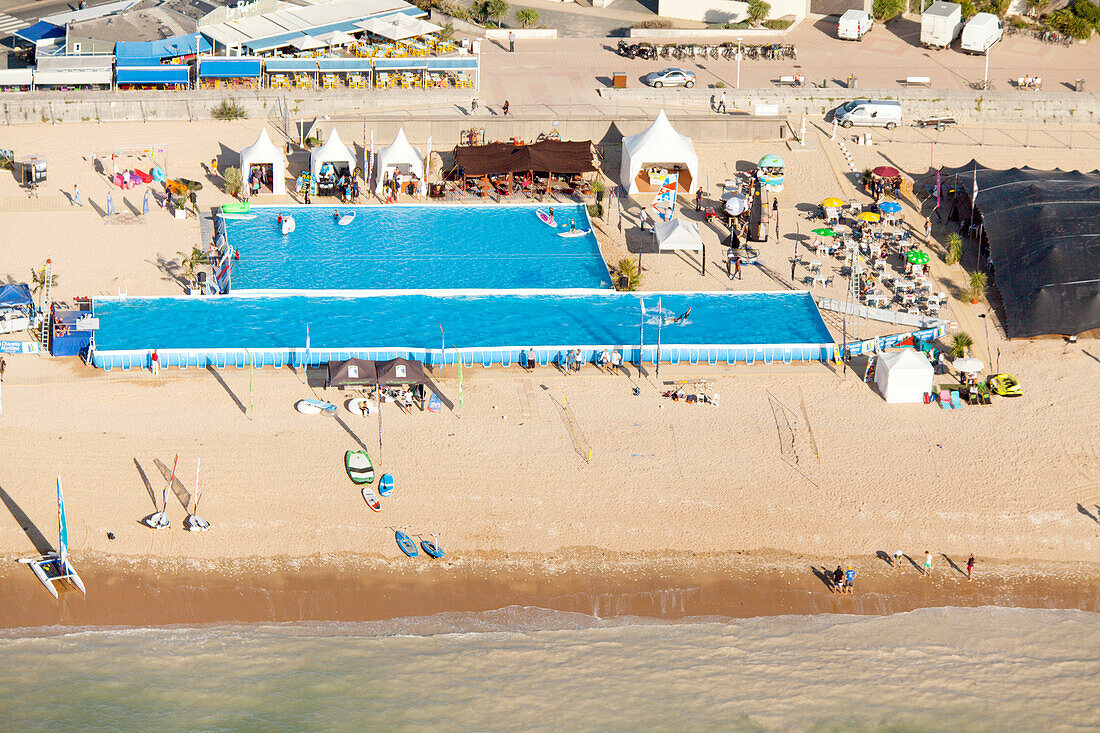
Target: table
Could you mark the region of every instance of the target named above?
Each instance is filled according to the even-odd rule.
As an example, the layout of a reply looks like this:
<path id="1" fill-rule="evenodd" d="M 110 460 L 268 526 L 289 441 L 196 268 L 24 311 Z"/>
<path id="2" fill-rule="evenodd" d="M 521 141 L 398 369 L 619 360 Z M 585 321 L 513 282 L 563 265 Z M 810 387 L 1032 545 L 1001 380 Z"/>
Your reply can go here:
<path id="1" fill-rule="evenodd" d="M 866 295 L 865 300 L 868 305 L 875 307 L 881 307 L 887 304 L 889 300 L 888 295 L 876 290 L 871 292 Z"/>

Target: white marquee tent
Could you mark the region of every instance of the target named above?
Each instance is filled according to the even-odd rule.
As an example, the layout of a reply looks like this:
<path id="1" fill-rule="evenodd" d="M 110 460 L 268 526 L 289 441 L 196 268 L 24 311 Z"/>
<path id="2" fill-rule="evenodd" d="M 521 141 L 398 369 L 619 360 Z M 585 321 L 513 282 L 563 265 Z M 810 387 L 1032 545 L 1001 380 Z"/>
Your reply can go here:
<path id="1" fill-rule="evenodd" d="M 659 251 L 663 252 L 683 250 L 703 252 L 703 243 L 696 223 L 678 218 L 667 221 L 660 221 L 654 224 L 654 229 Z"/>
<path id="2" fill-rule="evenodd" d="M 887 403 L 920 403 L 924 401 L 924 395 L 933 391 L 934 370 L 933 366 L 925 355 L 913 349 L 908 349 L 898 352 L 879 355 L 876 360 L 875 371 L 875 385 Z"/>
<path id="3" fill-rule="evenodd" d="M 383 195 L 383 181 L 388 178 L 392 179 L 395 173 L 403 175 L 414 175 L 422 184 L 426 181 L 423 156 L 408 142 L 402 127 L 391 144 L 379 150 L 377 154 L 375 170 L 376 177 L 375 188 L 376 194 Z"/>
<path id="4" fill-rule="evenodd" d="M 682 191 L 692 191 L 692 181 L 698 179 L 698 158 L 690 138 L 680 135 L 669 122 L 665 112 L 662 110 L 652 124 L 646 131 L 623 138 L 621 166 L 621 182 L 628 194 L 656 191 L 658 186 L 651 184 L 645 172 L 652 167 L 668 170 L 680 166 L 679 186 Z"/>
<path id="5" fill-rule="evenodd" d="M 310 169 L 313 182 L 318 180 L 322 166 L 326 163 L 332 164 L 338 171 L 346 167 L 348 174 L 356 169 L 356 158 L 354 152 L 343 143 L 337 131 L 334 126 L 325 144 L 312 150 L 310 154 Z"/>
<path id="6" fill-rule="evenodd" d="M 286 195 L 285 183 L 286 161 L 283 152 L 273 144 L 268 135 L 267 130 L 263 128 L 253 144 L 241 150 L 240 155 L 240 169 L 243 180 L 247 186 L 252 168 L 260 166 L 271 166 L 271 179 L 272 193 L 276 195 Z"/>

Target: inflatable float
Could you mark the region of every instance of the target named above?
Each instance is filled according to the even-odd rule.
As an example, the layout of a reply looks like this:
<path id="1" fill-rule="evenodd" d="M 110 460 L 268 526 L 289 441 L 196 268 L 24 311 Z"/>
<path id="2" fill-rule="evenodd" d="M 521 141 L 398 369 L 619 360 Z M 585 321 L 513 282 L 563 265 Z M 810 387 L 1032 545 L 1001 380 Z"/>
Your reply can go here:
<path id="1" fill-rule="evenodd" d="M 153 180 L 157 182 L 162 182 L 162 183 L 166 181 L 166 175 L 162 169 L 155 166 L 150 170 L 150 174 Z"/>
<path id="2" fill-rule="evenodd" d="M 995 395 L 1006 397 L 1015 397 L 1022 396 L 1022 390 L 1018 380 L 1011 374 L 1004 373 L 991 376 L 988 379 L 988 384 Z"/>
<path id="3" fill-rule="evenodd" d="M 296 225 L 294 218 L 288 216 L 282 218 L 281 227 L 281 232 L 283 235 L 287 235 L 295 231 Z"/>
<path id="4" fill-rule="evenodd" d="M 137 176 L 142 183 L 149 183 L 153 181 L 153 177 L 149 174 L 141 170 L 135 169 L 133 171 L 133 175 Z"/>
<path id="5" fill-rule="evenodd" d="M 250 203 L 246 201 L 244 202 L 234 202 L 223 204 L 221 207 L 221 212 L 225 214 L 246 214 L 250 212 Z"/>

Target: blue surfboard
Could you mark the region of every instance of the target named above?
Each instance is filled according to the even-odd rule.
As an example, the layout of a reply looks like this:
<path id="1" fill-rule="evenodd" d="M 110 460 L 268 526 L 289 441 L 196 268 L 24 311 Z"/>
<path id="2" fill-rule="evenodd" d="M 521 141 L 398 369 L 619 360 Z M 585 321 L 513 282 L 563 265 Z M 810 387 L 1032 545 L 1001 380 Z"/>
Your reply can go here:
<path id="1" fill-rule="evenodd" d="M 380 496 L 387 497 L 391 495 L 394 489 L 394 480 L 391 474 L 383 474 L 383 475 L 378 486 L 378 492 Z"/>
<path id="2" fill-rule="evenodd" d="M 395 534 L 395 538 L 398 545 L 402 552 L 412 559 L 418 557 L 419 552 L 415 543 L 407 534 L 402 531 L 397 531 Z"/>
<path id="3" fill-rule="evenodd" d="M 432 558 L 439 559 L 444 558 L 445 554 L 443 550 L 436 544 L 430 541 L 424 540 L 420 545 L 426 554 Z"/>

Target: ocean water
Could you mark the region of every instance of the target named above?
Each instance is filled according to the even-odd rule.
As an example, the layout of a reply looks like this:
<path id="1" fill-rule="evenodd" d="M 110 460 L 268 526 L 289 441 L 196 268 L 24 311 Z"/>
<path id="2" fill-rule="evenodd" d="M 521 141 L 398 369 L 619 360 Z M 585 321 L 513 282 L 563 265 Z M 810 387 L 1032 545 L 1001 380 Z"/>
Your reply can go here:
<path id="1" fill-rule="evenodd" d="M 341 297 L 324 296 L 95 299 L 94 311 L 100 322 L 95 346 L 103 351 L 148 349 L 303 348 L 308 324 L 311 348 L 392 348 L 439 349 L 445 333 L 446 345 L 461 348 L 638 344 L 645 321 L 645 345 L 656 344 L 658 294 L 610 293 L 585 295 L 531 294 L 441 296 L 418 294 Z M 690 313 L 682 322 L 662 325 L 663 344 L 827 344 L 833 341 L 809 293 L 787 292 L 783 293 L 666 293 L 659 296 L 667 319 Z M 646 304 L 646 318 L 641 313 L 641 302 Z"/>
<path id="2" fill-rule="evenodd" d="M 521 607 L 481 614 L 456 614 L 364 624 L 217 627 L 192 629 L 11 633 L 0 637 L 0 706 L 5 730 L 128 730 L 279 731 L 323 730 L 532 731 L 1096 731 L 1100 722 L 1100 615 L 1081 612 L 992 608 L 925 609 L 886 617 L 821 615 L 682 622 L 610 620 Z"/>
<path id="3" fill-rule="evenodd" d="M 254 220 L 227 220 L 227 241 L 241 252 L 241 259 L 233 263 L 232 289 L 418 289 L 611 288 L 610 276 L 602 258 L 594 234 L 566 238 L 537 218 L 534 205 L 496 205 L 488 206 L 322 206 L 256 207 Z M 555 220 L 567 229 L 572 218 L 579 230 L 590 229 L 585 208 L 578 204 L 555 204 Z M 294 216 L 295 232 L 283 236 L 278 215 Z M 334 209 L 342 214 L 355 212 L 355 219 L 347 226 L 338 226 L 333 215 Z"/>

